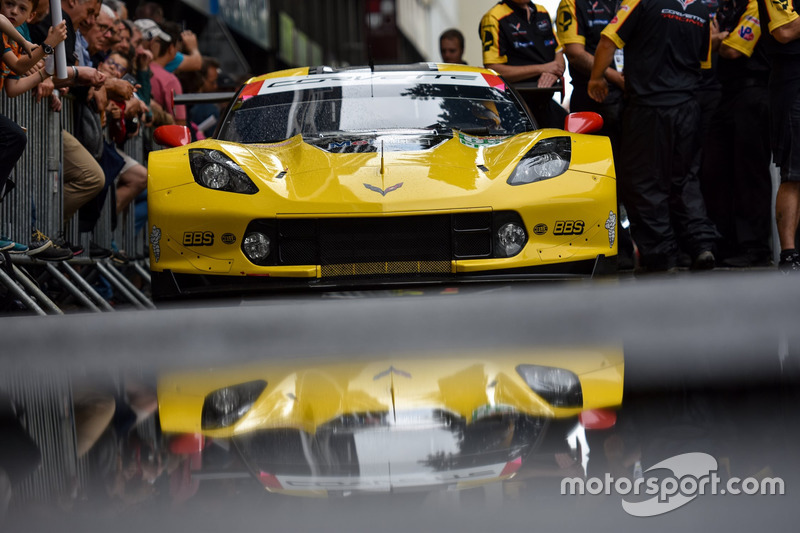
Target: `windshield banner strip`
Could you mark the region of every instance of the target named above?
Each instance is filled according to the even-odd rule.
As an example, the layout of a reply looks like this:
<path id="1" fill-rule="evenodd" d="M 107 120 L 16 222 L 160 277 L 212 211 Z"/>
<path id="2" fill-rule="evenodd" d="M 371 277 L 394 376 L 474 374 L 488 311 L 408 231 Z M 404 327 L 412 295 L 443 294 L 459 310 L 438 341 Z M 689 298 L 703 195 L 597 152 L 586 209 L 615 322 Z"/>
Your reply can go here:
<path id="1" fill-rule="evenodd" d="M 257 94 L 260 95 L 305 89 L 331 88 L 336 87 L 365 85 L 408 85 L 421 84 L 484 87 L 490 87 L 489 83 L 483 75 L 476 73 L 444 73 L 440 72 L 410 73 L 365 73 L 344 73 L 325 75 L 312 75 L 301 77 L 290 77 L 264 80 Z M 247 92 L 252 95 L 252 90 Z"/>

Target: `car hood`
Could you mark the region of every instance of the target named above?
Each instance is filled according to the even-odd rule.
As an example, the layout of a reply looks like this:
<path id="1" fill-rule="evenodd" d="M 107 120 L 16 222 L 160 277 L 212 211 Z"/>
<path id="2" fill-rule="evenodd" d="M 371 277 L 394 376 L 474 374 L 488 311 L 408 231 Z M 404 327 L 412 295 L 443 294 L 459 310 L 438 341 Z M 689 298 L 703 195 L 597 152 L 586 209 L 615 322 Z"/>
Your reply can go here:
<path id="1" fill-rule="evenodd" d="M 261 192 L 266 192 L 286 201 L 287 212 L 339 213 L 353 211 L 377 213 L 391 211 L 441 209 L 444 202 L 468 209 L 494 205 L 492 191 L 508 196 L 506 180 L 523 155 L 540 139 L 565 134 L 558 130 L 540 130 L 509 137 L 483 137 L 454 132 L 452 136 L 412 135 L 394 135 L 341 137 L 306 142 L 300 135 L 276 144 L 246 145 L 212 140 L 194 144 L 189 147 L 218 149 L 226 153 L 238 163 L 254 181 Z M 595 174 L 614 175 L 609 163 L 584 162 L 575 156 L 570 169 Z M 290 207 L 292 202 L 303 203 L 303 209 Z"/>
<path id="2" fill-rule="evenodd" d="M 164 374 L 159 378 L 158 395 L 162 428 L 167 432 L 198 433 L 202 431 L 200 423 L 204 400 L 210 391 L 259 378 L 267 382 L 267 388 L 244 418 L 234 426 L 218 430 L 206 430 L 208 436 L 227 436 L 272 428 L 297 428 L 313 434 L 319 427 L 337 419 L 367 413 L 406 413 L 437 409 L 454 413 L 470 422 L 489 414 L 508 410 L 546 417 L 576 415 L 582 408 L 560 408 L 549 405 L 528 387 L 515 369 L 519 363 L 568 368 L 580 378 L 583 390 L 583 410 L 620 404 L 623 361 L 621 349 L 609 348 L 525 350 L 519 353 L 493 353 L 489 361 L 484 355 L 454 358 L 439 355 L 428 358 L 404 357 L 388 360 L 342 362 L 333 364 L 320 364 L 315 362 L 280 364 L 256 363 L 249 367 Z"/>

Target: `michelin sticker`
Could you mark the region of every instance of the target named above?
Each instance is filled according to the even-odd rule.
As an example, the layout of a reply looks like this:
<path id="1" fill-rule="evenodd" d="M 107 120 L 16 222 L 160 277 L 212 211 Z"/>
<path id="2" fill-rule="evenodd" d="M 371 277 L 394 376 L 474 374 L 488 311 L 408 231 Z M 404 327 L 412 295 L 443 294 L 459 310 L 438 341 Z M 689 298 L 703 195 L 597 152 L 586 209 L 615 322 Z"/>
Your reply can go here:
<path id="1" fill-rule="evenodd" d="M 506 140 L 509 136 L 499 137 L 494 136 L 492 137 L 477 137 L 468 135 L 463 133 L 458 134 L 461 143 L 466 146 L 473 148 L 498 145 Z"/>
<path id="2" fill-rule="evenodd" d="M 616 237 L 616 223 L 617 219 L 616 214 L 612 211 L 609 212 L 609 217 L 605 223 L 604 227 L 608 230 L 609 234 L 609 242 L 610 248 L 614 248 L 613 247 Z"/>
<path id="3" fill-rule="evenodd" d="M 155 259 L 156 262 L 159 262 L 160 256 L 160 247 L 161 231 L 158 227 L 154 225 L 151 232 L 150 237 L 150 241 Z"/>

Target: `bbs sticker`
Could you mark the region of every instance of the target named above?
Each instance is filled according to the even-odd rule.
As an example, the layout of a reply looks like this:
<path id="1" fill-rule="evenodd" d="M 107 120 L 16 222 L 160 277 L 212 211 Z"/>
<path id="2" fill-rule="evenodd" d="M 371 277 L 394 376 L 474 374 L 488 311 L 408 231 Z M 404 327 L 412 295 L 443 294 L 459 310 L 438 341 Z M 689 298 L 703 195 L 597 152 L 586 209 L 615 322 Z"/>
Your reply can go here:
<path id="1" fill-rule="evenodd" d="M 563 220 L 561 221 L 556 221 L 553 230 L 553 235 L 579 235 L 583 234 L 585 226 L 585 222 L 581 220 Z"/>
<path id="2" fill-rule="evenodd" d="M 214 244 L 214 236 L 213 232 L 208 232 L 199 231 L 195 232 L 185 232 L 183 236 L 183 246 L 210 246 Z"/>

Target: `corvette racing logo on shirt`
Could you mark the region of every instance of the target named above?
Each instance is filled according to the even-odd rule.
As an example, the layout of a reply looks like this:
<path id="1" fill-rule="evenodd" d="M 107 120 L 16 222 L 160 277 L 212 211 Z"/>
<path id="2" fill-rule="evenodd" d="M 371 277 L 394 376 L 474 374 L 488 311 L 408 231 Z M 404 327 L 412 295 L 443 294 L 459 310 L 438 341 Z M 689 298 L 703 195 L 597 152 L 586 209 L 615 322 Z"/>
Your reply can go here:
<path id="1" fill-rule="evenodd" d="M 684 11 L 685 11 L 687 7 L 693 4 L 697 0 L 677 0 L 681 5 Z"/>

